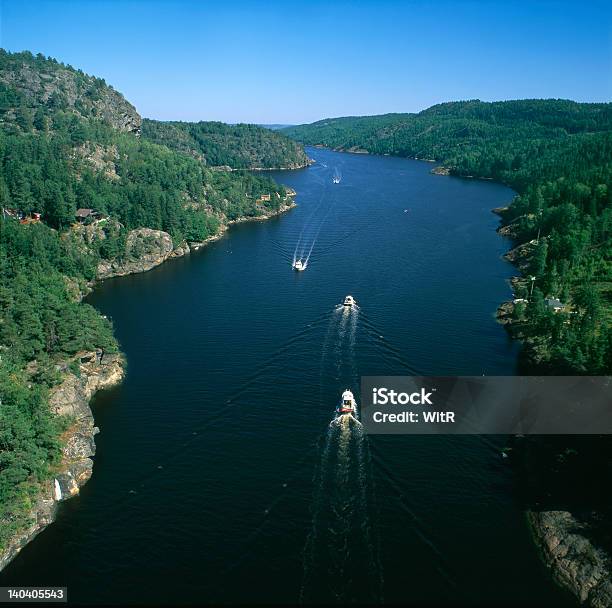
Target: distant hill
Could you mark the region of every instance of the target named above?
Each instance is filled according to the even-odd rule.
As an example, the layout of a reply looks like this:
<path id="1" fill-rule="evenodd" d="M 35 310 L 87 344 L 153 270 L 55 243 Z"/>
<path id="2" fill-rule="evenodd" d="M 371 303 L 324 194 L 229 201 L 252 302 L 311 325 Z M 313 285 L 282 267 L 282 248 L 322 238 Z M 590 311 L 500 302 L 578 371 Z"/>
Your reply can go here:
<path id="1" fill-rule="evenodd" d="M 194 156 L 210 166 L 228 166 L 234 169 L 298 168 L 308 165 L 308 159 L 301 147 L 284 135 L 258 125 L 240 124 L 230 125 L 219 122 L 164 122 L 144 119 L 142 133 L 145 139 Z"/>
<path id="2" fill-rule="evenodd" d="M 373 116 L 330 118 L 310 124 L 284 128 L 281 132 L 306 145 L 322 145 L 337 149 L 351 151 L 361 150 L 373 153 L 437 160 L 444 163 L 453 173 L 501 179 L 519 188 L 527 183 L 520 169 L 529 158 L 540 156 L 540 149 L 550 150 L 554 157 L 555 150 L 566 145 L 572 135 L 589 134 L 604 136 L 612 131 L 612 104 L 584 104 L 562 100 L 526 100 L 488 103 L 475 101 L 441 103 L 417 114 L 390 114 Z"/>
<path id="3" fill-rule="evenodd" d="M 506 303 L 503 316 L 513 334 L 524 342 L 522 361 L 526 369 L 549 373 L 608 373 L 612 368 L 612 103 L 578 103 L 566 100 L 544 100 L 523 100 L 487 103 L 476 100 L 438 104 L 417 114 L 393 114 L 325 119 L 314 123 L 287 128 L 280 131 L 304 144 L 321 145 L 340 150 L 392 155 L 438 161 L 444 165 L 434 172 L 499 180 L 514 187 L 519 193 L 507 210 L 500 210 L 504 222 L 503 233 L 514 237 L 518 246 L 509 256 L 524 274 L 536 277 L 532 297 L 526 306 L 532 287 L 522 276 L 513 283 L 517 305 Z M 546 301 L 562 300 L 563 311 L 557 314 L 550 309 Z"/>
<path id="4" fill-rule="evenodd" d="M 293 124 L 259 124 L 259 126 L 272 130 L 278 130 L 294 126 Z"/>

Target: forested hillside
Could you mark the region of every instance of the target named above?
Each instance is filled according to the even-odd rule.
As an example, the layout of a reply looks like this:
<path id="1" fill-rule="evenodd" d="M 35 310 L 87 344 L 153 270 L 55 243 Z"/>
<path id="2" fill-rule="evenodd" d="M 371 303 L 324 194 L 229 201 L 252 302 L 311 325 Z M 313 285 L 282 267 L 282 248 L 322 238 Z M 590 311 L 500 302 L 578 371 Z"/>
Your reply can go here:
<path id="1" fill-rule="evenodd" d="M 39 54 L 35 56 L 28 52 L 9 53 L 0 48 L 0 102 L 3 113 L 4 128 L 9 131 L 30 130 L 33 121 L 39 126 L 52 116 L 60 127 L 63 120 L 74 127 L 80 118 L 98 120 L 120 131 L 135 133 L 140 131 L 141 119 L 133 105 L 129 102 L 102 79 L 87 75 L 81 71 Z M 14 123 L 11 129 L 10 122 Z"/>
<path id="2" fill-rule="evenodd" d="M 175 246 L 187 241 L 201 241 L 217 232 L 221 224 L 240 217 L 266 215 L 279 209 L 286 198 L 286 190 L 269 179 L 242 172 L 212 171 L 170 139 L 166 147 L 140 137 L 141 119 L 133 106 L 103 81 L 55 61 L 25 52 L 13 54 L 0 50 L 0 349 L 0 551 L 13 533 L 27 524 L 31 507 L 42 483 L 61 459 L 60 434 L 69 422 L 50 414 L 48 396 L 69 368 L 78 374 L 78 353 L 99 349 L 106 353 L 118 350 L 110 322 L 79 300 L 88 283 L 96 279 L 99 263 L 139 254 L 126 246 L 131 230 L 144 227 L 169 233 Z M 273 155 L 267 142 L 260 156 Z M 254 141 L 250 142 L 253 154 L 258 154 Z M 226 142 L 227 155 L 231 153 L 231 142 Z"/>
<path id="3" fill-rule="evenodd" d="M 212 166 L 228 166 L 234 169 L 297 168 L 307 165 L 308 159 L 302 148 L 289 138 L 274 131 L 255 125 L 244 124 L 230 125 L 219 122 L 164 122 L 144 119 L 142 130 L 143 138 L 179 151 L 188 153 Z"/>
<path id="4" fill-rule="evenodd" d="M 583 104 L 561 100 L 527 100 L 489 103 L 474 101 L 439 104 L 420 113 L 328 119 L 311 124 L 283 129 L 284 133 L 305 144 L 326 146 L 338 149 L 437 160 L 452 174 L 495 179 L 512 186 L 519 194 L 503 214 L 504 232 L 515 238 L 519 246 L 513 258 L 527 277 L 535 277 L 531 294 L 531 281 L 516 281 L 515 293 L 517 301 L 513 307 L 510 330 L 525 343 L 523 362 L 527 369 L 558 373 L 610 373 L 612 369 L 612 104 Z M 562 304 L 555 312 L 556 299 Z"/>

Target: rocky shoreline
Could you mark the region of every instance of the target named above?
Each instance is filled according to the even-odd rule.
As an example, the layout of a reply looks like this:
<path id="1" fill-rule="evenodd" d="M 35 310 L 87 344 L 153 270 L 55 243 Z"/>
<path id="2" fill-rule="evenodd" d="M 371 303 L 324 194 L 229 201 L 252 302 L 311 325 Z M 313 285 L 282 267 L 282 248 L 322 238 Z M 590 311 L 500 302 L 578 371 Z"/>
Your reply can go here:
<path id="1" fill-rule="evenodd" d="M 581 603 L 592 608 L 612 608 L 612 558 L 604 551 L 596 546 L 589 537 L 587 524 L 568 511 L 556 510 L 526 512 L 528 524 L 543 561 L 550 570 L 555 581 L 575 595 Z M 514 293 L 519 286 L 527 288 L 529 282 L 523 273 L 527 271 L 535 246 L 534 242 L 527 242 L 514 247 L 502 256 L 520 271 L 521 275 L 511 277 L 509 281 Z M 496 312 L 497 321 L 508 328 L 514 321 L 515 301 L 509 300 L 500 304 Z M 498 228 L 499 235 L 510 238 L 514 237 L 513 223 Z M 498 215 L 502 215 L 506 207 L 491 210 Z"/>
<path id="2" fill-rule="evenodd" d="M 78 494 L 81 487 L 91 478 L 95 448 L 94 437 L 98 432 L 89 403 L 93 395 L 99 390 L 112 387 L 120 383 L 124 376 L 124 361 L 120 353 L 106 354 L 101 351 L 81 352 L 71 361 L 60 366 L 65 375 L 63 381 L 52 389 L 49 401 L 50 406 L 56 414 L 68 416 L 72 423 L 62 437 L 63 445 L 61 463 L 54 472 L 53 478 L 42 484 L 41 491 L 32 508 L 30 516 L 31 524 L 14 536 L 0 554 L 0 571 L 16 557 L 26 544 L 34 538 L 55 519 L 58 504 Z M 79 370 L 75 375 L 74 370 L 74 362 Z"/>
<path id="3" fill-rule="evenodd" d="M 612 561 L 606 553 L 595 547 L 583 533 L 587 527 L 567 511 L 544 511 L 540 512 L 528 511 L 527 517 L 532 533 L 546 563 L 551 570 L 554 578 L 557 582 L 571 591 L 579 599 L 580 603 L 595 608 L 607 608 L 612 606 L 612 583 L 611 574 Z"/>
<path id="4" fill-rule="evenodd" d="M 49 405 L 56 414 L 68 416 L 72 423 L 62 437 L 63 446 L 61 463 L 54 472 L 53 478 L 45 482 L 30 512 L 31 524 L 13 537 L 0 553 L 0 571 L 13 560 L 26 545 L 55 520 L 59 503 L 77 495 L 91 477 L 95 452 L 95 435 L 100 431 L 94 424 L 94 417 L 89 404 L 92 397 L 100 390 L 110 388 L 121 383 L 125 374 L 125 359 L 118 353 L 109 354 L 97 349 L 97 351 L 78 353 L 75 358 L 57 366 L 64 375 L 62 382 L 50 391 Z M 181 257 L 221 238 L 230 225 L 252 221 L 263 221 L 282 214 L 297 206 L 293 200 L 289 200 L 276 211 L 265 213 L 259 216 L 241 218 L 222 224 L 216 234 L 201 242 L 183 243 L 174 249 L 169 233 L 143 228 L 129 232 L 127 248 L 134 247 L 137 242 L 147 241 L 151 247 L 137 259 L 120 264 L 104 262 L 99 265 L 96 283 L 110 278 L 149 271 L 169 259 Z"/>
<path id="5" fill-rule="evenodd" d="M 241 171 L 254 171 L 258 172 L 273 171 L 282 171 L 295 170 L 305 168 L 315 164 L 315 160 L 308 158 L 307 162 L 303 163 L 292 163 L 288 166 L 276 167 L 261 167 L 239 168 L 234 168 L 227 165 L 223 165 L 210 167 L 211 170 L 218 171 L 234 172 Z"/>
<path id="6" fill-rule="evenodd" d="M 126 247 L 128 251 L 138 247 L 142 250 L 137 259 L 122 262 L 110 261 L 104 261 L 99 264 L 97 271 L 97 278 L 94 283 L 111 278 L 146 272 L 156 267 L 170 259 L 182 257 L 207 245 L 222 238 L 230 226 L 236 224 L 257 221 L 264 221 L 285 213 L 295 207 L 296 203 L 292 200 L 280 206 L 278 210 L 257 216 L 239 218 L 221 224 L 218 232 L 203 241 L 195 242 L 184 242 L 174 247 L 171 236 L 167 232 L 146 228 L 142 228 L 131 231 L 128 236 Z"/>

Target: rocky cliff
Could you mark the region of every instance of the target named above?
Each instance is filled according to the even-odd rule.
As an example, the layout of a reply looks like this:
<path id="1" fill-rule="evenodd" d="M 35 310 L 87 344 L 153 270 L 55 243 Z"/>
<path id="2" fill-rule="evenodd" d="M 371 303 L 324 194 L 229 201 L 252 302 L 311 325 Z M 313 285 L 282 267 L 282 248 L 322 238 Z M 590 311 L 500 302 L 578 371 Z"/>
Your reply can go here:
<path id="1" fill-rule="evenodd" d="M 161 264 L 170 257 L 179 257 L 189 252 L 189 247 L 182 245 L 175 249 L 171 237 L 167 232 L 145 228 L 129 231 L 126 241 L 126 247 L 125 256 L 120 259 L 112 260 L 104 260 L 99 263 L 97 271 L 98 280 L 102 280 L 117 276 L 123 276 L 136 273 L 145 272 Z"/>
<path id="2" fill-rule="evenodd" d="M 52 390 L 49 402 L 52 409 L 59 415 L 67 416 L 71 423 L 63 437 L 64 443 L 62 461 L 53 478 L 44 484 L 32 508 L 30 515 L 30 525 L 13 538 L 0 554 L 0 571 L 20 552 L 23 547 L 55 519 L 58 503 L 78 494 L 80 489 L 91 477 L 95 450 L 94 436 L 100 431 L 94 424 L 93 415 L 88 403 L 95 392 L 118 384 L 124 376 L 123 358 L 117 354 L 106 354 L 101 351 L 81 352 L 75 359 L 77 374 L 68 370 L 68 362 L 62 366 L 64 373 L 64 380 Z"/>

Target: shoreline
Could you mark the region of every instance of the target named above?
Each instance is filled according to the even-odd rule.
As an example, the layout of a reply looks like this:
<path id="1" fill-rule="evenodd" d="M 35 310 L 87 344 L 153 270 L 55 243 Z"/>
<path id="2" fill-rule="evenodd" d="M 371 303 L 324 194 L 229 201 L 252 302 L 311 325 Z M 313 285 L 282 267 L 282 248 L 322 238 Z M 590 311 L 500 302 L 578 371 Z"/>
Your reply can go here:
<path id="1" fill-rule="evenodd" d="M 310 145 L 310 146 L 319 149 L 324 149 L 336 152 L 352 154 L 399 158 L 434 164 L 441 162 L 435 159 L 423 158 L 412 156 L 403 156 L 386 153 L 371 153 L 367 150 L 359 148 L 352 149 L 334 148 L 320 144 Z M 470 175 L 464 175 L 452 173 L 453 168 L 440 164 L 431 169 L 430 173 L 435 175 L 450 176 L 465 179 L 471 179 L 489 181 L 495 181 L 493 178 Z M 512 186 L 503 182 L 495 182 L 507 187 L 512 189 Z"/>
<path id="2" fill-rule="evenodd" d="M 288 166 L 278 167 L 262 167 L 240 168 L 233 168 L 227 165 L 215 166 L 208 167 L 213 171 L 223 171 L 227 172 L 248 171 L 264 172 L 267 171 L 285 171 L 302 169 L 311 166 L 317 162 L 315 160 L 308 158 L 307 162 L 300 164 L 296 164 Z"/>
<path id="3" fill-rule="evenodd" d="M 95 437 L 101 430 L 95 425 L 91 401 L 99 391 L 118 386 L 125 378 L 126 358 L 122 353 L 108 354 L 98 350 L 89 352 L 80 352 L 71 359 L 58 364 L 58 368 L 65 373 L 62 382 L 49 391 L 49 406 L 56 415 L 66 415 L 72 418 L 71 424 L 61 437 L 62 443 L 62 460 L 49 479 L 41 484 L 39 493 L 34 500 L 29 514 L 30 524 L 15 534 L 0 553 L 0 572 L 18 556 L 22 549 L 47 527 L 55 521 L 60 503 L 76 496 L 92 476 L 96 448 Z M 217 233 L 200 242 L 182 243 L 168 253 L 139 267 L 134 265 L 129 271 L 109 274 L 95 279 L 88 285 L 89 291 L 81 296 L 81 300 L 96 286 L 111 278 L 147 272 L 169 260 L 186 255 L 222 238 L 232 225 L 256 221 L 265 221 L 283 214 L 298 206 L 292 198 L 275 211 L 265 213 L 260 216 L 238 218 L 221 224 Z M 72 362 L 77 362 L 79 370 L 78 376 L 68 369 Z"/>

